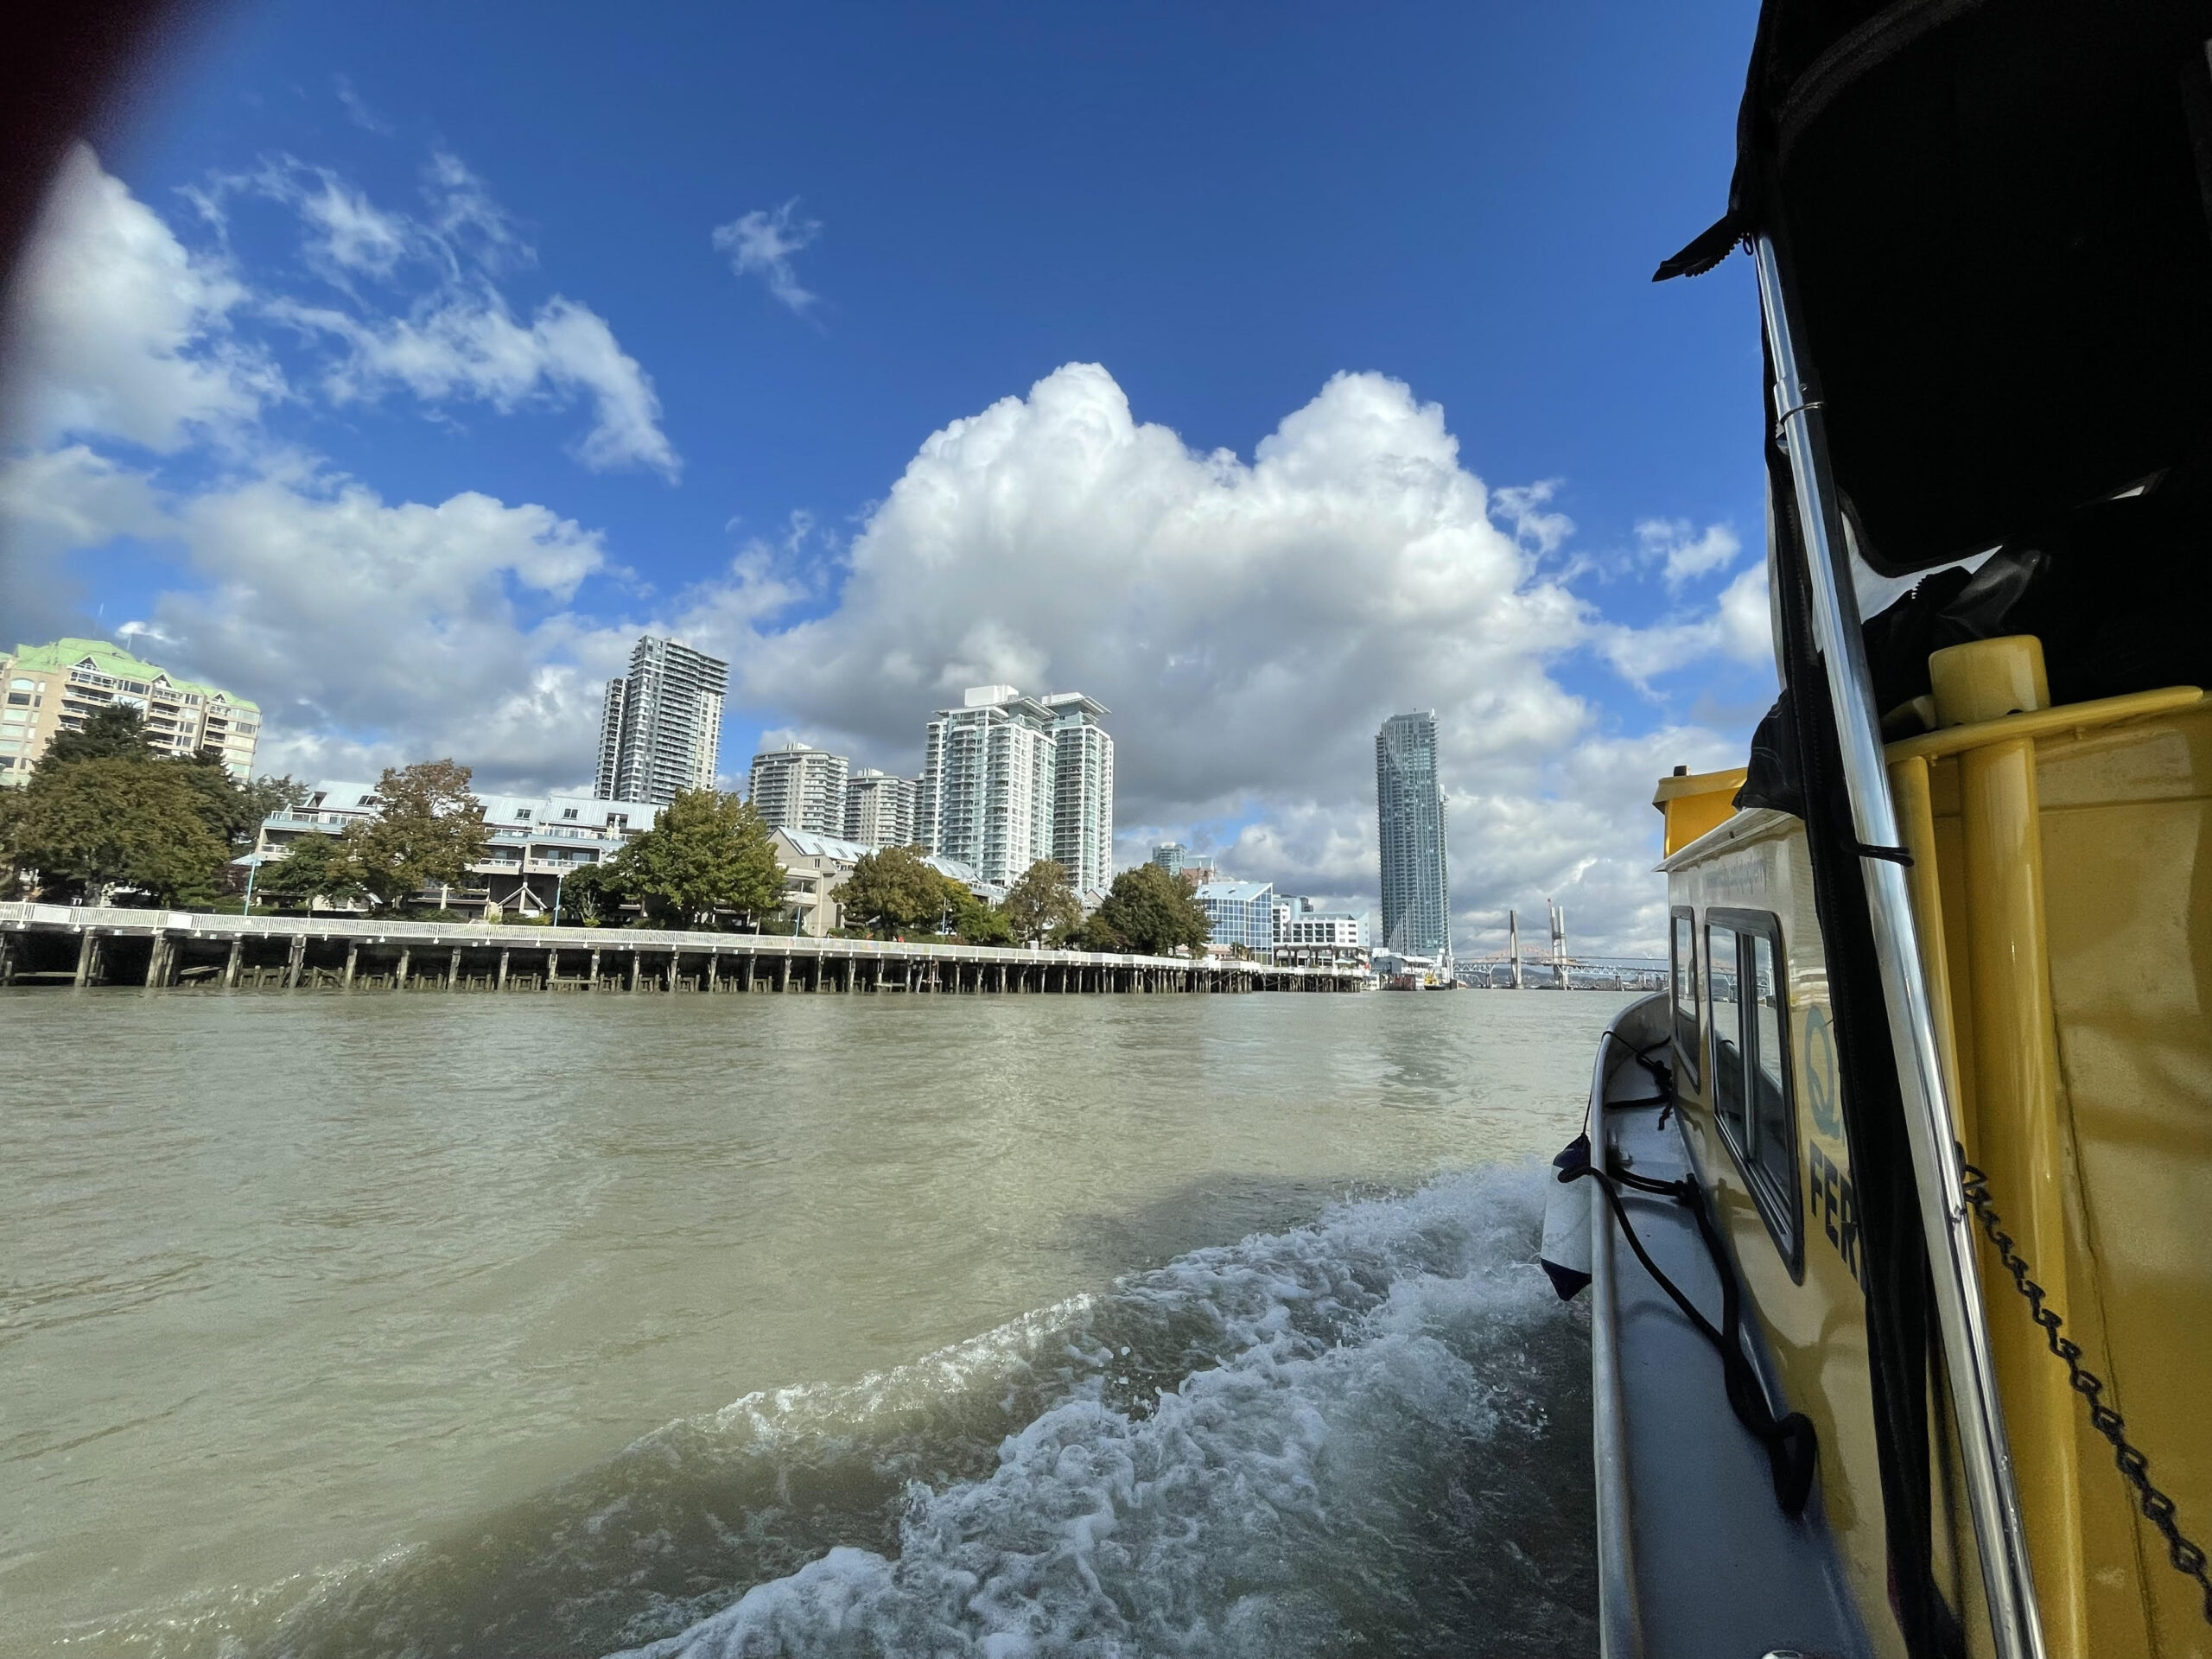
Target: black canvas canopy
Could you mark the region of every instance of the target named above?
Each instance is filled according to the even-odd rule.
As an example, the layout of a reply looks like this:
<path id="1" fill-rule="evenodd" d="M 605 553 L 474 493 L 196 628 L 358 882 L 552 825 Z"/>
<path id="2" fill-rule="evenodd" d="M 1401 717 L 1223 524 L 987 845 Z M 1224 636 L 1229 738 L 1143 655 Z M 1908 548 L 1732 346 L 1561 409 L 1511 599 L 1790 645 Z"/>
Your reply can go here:
<path id="1" fill-rule="evenodd" d="M 1660 279 L 1708 270 L 1746 236 L 1764 232 L 1782 250 L 1824 412 L 1836 482 L 1870 564 L 1897 575 L 2044 533 L 2073 509 L 2172 475 L 2212 475 L 2212 5 L 2194 0 L 1766 0 L 1739 118 L 1738 156 L 1726 216 L 1658 271 Z"/>

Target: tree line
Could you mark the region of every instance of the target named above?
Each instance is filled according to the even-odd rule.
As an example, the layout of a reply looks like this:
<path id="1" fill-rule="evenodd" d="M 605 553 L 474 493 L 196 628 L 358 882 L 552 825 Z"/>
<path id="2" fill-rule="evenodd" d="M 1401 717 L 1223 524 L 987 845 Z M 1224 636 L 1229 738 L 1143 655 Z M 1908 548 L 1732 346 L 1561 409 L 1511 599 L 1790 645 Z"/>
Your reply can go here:
<path id="1" fill-rule="evenodd" d="M 1053 860 L 1039 861 L 1013 883 L 1001 903 L 991 905 L 928 864 L 922 848 L 885 849 L 862 856 L 837 895 L 847 919 L 875 932 L 925 929 L 955 935 L 966 943 L 1037 944 L 1081 950 L 1159 955 L 1201 950 L 1210 934 L 1210 923 L 1190 884 L 1149 863 L 1120 874 L 1096 910 L 1087 918 L 1064 868 Z"/>
<path id="2" fill-rule="evenodd" d="M 211 904 L 223 889 L 226 864 L 255 846 L 264 818 L 307 802 L 308 788 L 289 777 L 238 781 L 214 750 L 177 758 L 156 751 L 136 709 L 118 703 L 93 712 L 79 730 L 58 734 L 23 789 L 0 793 L 0 842 L 10 893 L 105 903 L 121 890 L 181 908 Z M 977 944 L 1027 944 L 1158 955 L 1202 950 L 1211 928 L 1190 883 L 1149 864 L 1122 873 L 1088 918 L 1064 868 L 1050 859 L 1035 862 L 995 905 L 932 866 L 920 846 L 867 853 L 835 894 L 849 931 L 899 936 L 920 932 Z M 372 796 L 372 810 L 334 835 L 308 830 L 255 873 L 257 892 L 278 903 L 345 907 L 359 901 L 395 914 L 473 884 L 493 841 L 468 768 L 448 758 L 384 770 Z M 762 929 L 796 922 L 768 826 L 736 795 L 705 789 L 679 792 L 652 824 L 606 861 L 580 867 L 562 881 L 563 921 L 588 926 L 613 922 L 632 909 L 658 927 Z"/>
<path id="3" fill-rule="evenodd" d="M 135 707 L 111 703 L 91 713 L 79 729 L 57 733 L 22 788 L 0 791 L 0 883 L 10 896 L 33 893 L 48 900 L 105 902 L 124 889 L 160 904 L 189 906 L 211 903 L 222 889 L 225 865 L 253 845 L 264 817 L 306 798 L 307 788 L 289 777 L 238 781 L 215 748 L 181 756 L 157 751 Z"/>

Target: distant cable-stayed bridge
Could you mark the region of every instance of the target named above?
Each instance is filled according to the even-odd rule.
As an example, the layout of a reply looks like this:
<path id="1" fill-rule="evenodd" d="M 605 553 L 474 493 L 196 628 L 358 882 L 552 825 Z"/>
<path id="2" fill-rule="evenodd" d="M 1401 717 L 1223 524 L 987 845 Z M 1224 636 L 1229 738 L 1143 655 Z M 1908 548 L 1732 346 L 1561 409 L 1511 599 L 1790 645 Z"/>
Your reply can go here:
<path id="1" fill-rule="evenodd" d="M 1666 958 L 1638 957 L 1577 957 L 1567 953 L 1565 906 L 1547 899 L 1549 945 L 1541 954 L 1523 953 L 1516 911 L 1508 911 L 1508 944 L 1504 950 L 1489 955 L 1459 957 L 1455 967 L 1459 982 L 1479 988 L 1665 988 L 1669 968 Z"/>

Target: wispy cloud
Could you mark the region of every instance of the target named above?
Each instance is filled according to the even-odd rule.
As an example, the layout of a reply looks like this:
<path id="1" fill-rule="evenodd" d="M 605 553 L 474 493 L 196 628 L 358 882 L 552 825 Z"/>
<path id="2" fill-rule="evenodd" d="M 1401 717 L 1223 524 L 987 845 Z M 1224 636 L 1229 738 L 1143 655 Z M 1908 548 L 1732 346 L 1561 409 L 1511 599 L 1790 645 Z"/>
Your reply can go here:
<path id="1" fill-rule="evenodd" d="M 391 124 L 369 106 L 353 86 L 348 76 L 341 73 L 334 77 L 335 95 L 353 124 L 364 130 L 381 136 L 389 135 L 394 130 Z"/>
<path id="2" fill-rule="evenodd" d="M 429 404 L 473 399 L 505 414 L 527 406 L 559 408 L 588 395 L 596 419 L 573 452 L 594 471 L 639 467 L 677 479 L 682 461 L 661 427 L 661 407 L 648 374 L 618 343 L 607 321 L 585 305 L 555 294 L 524 321 L 501 286 L 512 271 L 534 263 L 537 254 L 482 180 L 450 152 L 435 150 L 423 168 L 421 213 L 381 206 L 336 173 L 280 154 L 248 172 L 219 175 L 190 195 L 204 219 L 224 237 L 236 202 L 263 201 L 284 208 L 298 221 L 302 261 L 332 292 L 310 297 L 266 290 L 253 296 L 253 310 L 312 342 L 336 347 L 319 374 L 324 393 L 335 404 L 373 401 L 397 387 Z"/>
<path id="3" fill-rule="evenodd" d="M 1708 524 L 1700 534 L 1688 519 L 1650 519 L 1640 520 L 1635 528 L 1643 563 L 1660 563 L 1669 588 L 1678 588 L 1689 581 L 1729 568 L 1741 550 L 1741 542 L 1732 527 L 1724 524 Z"/>
<path id="4" fill-rule="evenodd" d="M 1540 554 L 1548 555 L 1556 550 L 1574 531 L 1573 522 L 1562 512 L 1543 511 L 1557 492 L 1561 481 L 1554 478 L 1523 486 L 1497 487 L 1490 493 L 1490 515 L 1493 520 L 1510 528 L 1516 540 Z"/>
<path id="5" fill-rule="evenodd" d="M 819 297 L 800 283 L 791 257 L 814 243 L 823 227 L 818 219 L 796 219 L 797 197 L 772 211 L 756 209 L 712 231 L 712 245 L 730 257 L 733 272 L 740 276 L 759 276 L 772 296 L 797 315 L 805 315 Z"/>

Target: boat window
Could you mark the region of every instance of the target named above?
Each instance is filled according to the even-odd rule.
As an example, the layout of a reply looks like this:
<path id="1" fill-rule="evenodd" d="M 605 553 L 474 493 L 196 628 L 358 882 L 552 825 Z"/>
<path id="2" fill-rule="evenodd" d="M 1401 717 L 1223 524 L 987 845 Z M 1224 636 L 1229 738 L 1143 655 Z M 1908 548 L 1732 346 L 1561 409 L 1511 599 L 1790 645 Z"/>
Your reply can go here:
<path id="1" fill-rule="evenodd" d="M 1674 1004 L 1674 1027 L 1677 1074 L 1694 1086 L 1699 1082 L 1701 1052 L 1701 1033 L 1697 982 L 1694 917 L 1690 908 L 1673 911 L 1670 951 Z"/>
<path id="2" fill-rule="evenodd" d="M 1738 942 L 1733 929 L 1718 925 L 1707 927 L 1707 980 L 1711 1008 L 1713 1069 L 1712 1096 L 1715 1114 L 1736 1145 L 1745 1144 L 1747 1132 L 1745 1092 L 1743 1019 L 1738 999 Z"/>
<path id="3" fill-rule="evenodd" d="M 1788 1098 L 1785 1053 L 1786 1013 L 1774 940 L 1760 933 L 1746 939 L 1751 950 L 1745 991 L 1752 1018 L 1752 1065 L 1751 1069 L 1752 1132 L 1751 1145 L 1760 1171 L 1778 1194 L 1791 1191 L 1796 1158 Z"/>
<path id="4" fill-rule="evenodd" d="M 1796 1200 L 1795 1126 L 1788 1048 L 1787 993 L 1779 918 L 1768 912 L 1728 912 L 1726 923 L 1709 922 L 1707 940 L 1713 1050 L 1713 1098 L 1716 1119 L 1773 1236 L 1795 1275 L 1801 1268 Z"/>

